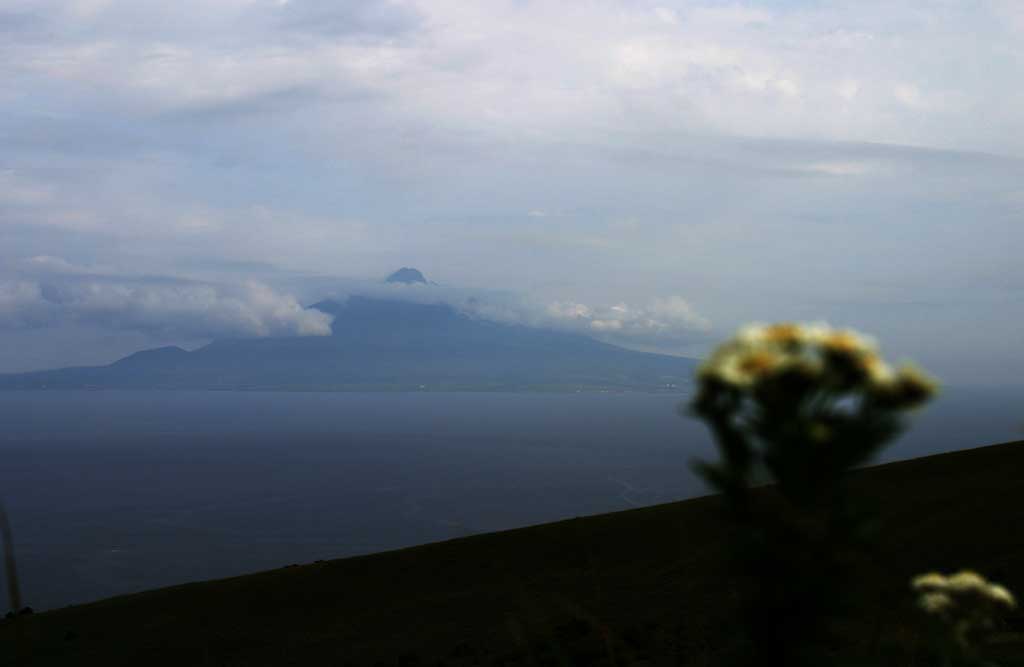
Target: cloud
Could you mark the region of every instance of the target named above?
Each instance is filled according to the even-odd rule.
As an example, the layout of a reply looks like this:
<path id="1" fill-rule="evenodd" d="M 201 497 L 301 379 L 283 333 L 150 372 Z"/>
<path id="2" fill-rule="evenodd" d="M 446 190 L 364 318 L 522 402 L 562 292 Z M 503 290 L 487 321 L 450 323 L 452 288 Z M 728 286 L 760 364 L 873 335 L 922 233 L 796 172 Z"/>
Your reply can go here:
<path id="1" fill-rule="evenodd" d="M 0 325 L 12 328 L 26 328 L 44 325 L 49 319 L 49 314 L 44 303 L 41 286 L 37 283 L 26 281 L 0 281 Z"/>
<path id="2" fill-rule="evenodd" d="M 287 30 L 303 34 L 323 35 L 332 38 L 358 36 L 373 36 L 392 38 L 410 32 L 422 21 L 422 16 L 408 4 L 391 0 L 351 0 L 341 3 L 318 0 L 278 0 L 279 9 L 273 19 L 275 23 Z"/>
<path id="3" fill-rule="evenodd" d="M 625 346 L 657 347 L 670 352 L 673 345 L 687 344 L 707 339 L 711 326 L 710 320 L 699 313 L 683 297 L 673 296 L 652 299 L 641 305 L 632 305 L 622 302 L 611 305 L 590 305 L 571 300 L 559 300 L 546 302 L 536 297 L 493 294 L 466 298 L 452 304 L 468 315 L 497 322 L 581 333 L 608 342 Z"/>
<path id="4" fill-rule="evenodd" d="M 281 293 L 264 284 L 253 281 L 236 284 L 221 284 L 182 280 L 178 278 L 114 276 L 97 273 L 53 257 L 35 257 L 21 265 L 34 279 L 0 279 L 0 330 L 89 324 L 115 330 L 141 331 L 152 335 L 191 338 L 287 336 L 321 336 L 330 334 L 331 316 L 315 310 L 303 308 L 293 296 Z"/>
<path id="5" fill-rule="evenodd" d="M 560 0 L 288 0 L 7 0 L 0 11 L 0 146 L 0 262 L 33 255 L 57 256 L 92 267 L 80 283 L 158 288 L 132 277 L 151 272 L 188 285 L 212 285 L 215 303 L 229 298 L 261 311 L 242 285 L 254 276 L 280 296 L 326 291 L 339 276 L 382 276 L 404 264 L 419 265 L 431 279 L 530 295 L 478 298 L 516 322 L 535 322 L 622 341 L 701 335 L 698 324 L 658 313 L 651 296 L 681 293 L 696 312 L 726 330 L 748 318 L 770 319 L 805 304 L 913 291 L 912 298 L 953 304 L 988 298 L 1023 279 L 1015 253 L 1022 240 L 1020 183 L 1024 182 L 1024 96 L 1020 92 L 1024 13 L 1019 0 L 949 0 L 919 4 L 881 0 L 804 2 L 687 0 L 564 2 Z M 1010 338 L 1022 322 L 1013 304 L 976 322 L 965 316 L 943 336 L 950 371 L 964 373 L 981 331 Z M 24 267 L 4 284 L 8 322 L 54 321 L 54 306 L 36 294 L 67 269 L 52 264 L 38 276 Z M 857 312 L 883 338 L 900 333 L 900 315 Z M 230 326 L 208 320 L 194 331 L 259 331 L 238 313 Z M 547 312 L 552 303 L 584 304 L 591 315 L 557 316 Z M 65 295 L 69 303 L 95 303 L 99 296 Z M 1021 365 L 1001 372 L 1019 378 Z"/>
<path id="6" fill-rule="evenodd" d="M 420 124 L 509 138 L 568 136 L 588 140 L 645 127 L 668 131 L 733 133 L 749 136 L 809 136 L 829 140 L 900 142 L 964 149 L 1024 150 L 1014 132 L 1024 101 L 1008 94 L 1017 78 L 1018 35 L 1001 27 L 1020 25 L 1021 12 L 1012 1 L 931 3 L 927 8 L 875 0 L 860 3 L 828 2 L 781 7 L 772 2 L 727 6 L 711 2 L 679 2 L 670 7 L 602 1 L 582 7 L 556 0 L 464 2 L 449 0 L 333 3 L 323 0 L 206 2 L 183 0 L 170 7 L 158 2 L 62 3 L 51 0 L 8 13 L 7 32 L 32 30 L 35 39 L 10 42 L 3 53 L 13 76 L 6 90 L 25 107 L 53 109 L 63 94 L 46 99 L 55 86 L 80 98 L 88 108 L 127 109 L 143 114 L 218 109 L 243 113 L 249 105 L 277 115 L 315 106 L 315 124 L 331 128 L 351 118 L 338 100 L 356 94 L 373 94 L 377 116 L 389 123 Z M 987 109 L 986 123 L 962 123 L 962 112 Z M 971 53 L 969 64 L 954 54 Z"/>
<path id="7" fill-rule="evenodd" d="M 711 329 L 711 322 L 695 310 L 682 296 L 672 296 L 664 298 L 656 298 L 639 307 L 620 302 L 610 306 L 590 306 L 569 301 L 551 302 L 545 310 L 553 326 L 569 328 L 616 340 L 647 344 L 666 343 L 683 340 L 690 341 L 700 338 Z"/>
<path id="8" fill-rule="evenodd" d="M 408 284 L 329 278 L 297 277 L 294 286 L 301 291 L 304 283 L 306 292 L 312 300 L 329 299 L 343 301 L 352 296 L 430 304 L 446 304 L 465 316 L 499 323 L 578 333 L 628 347 L 650 347 L 671 351 L 674 345 L 706 341 L 712 328 L 711 321 L 695 309 L 688 300 L 680 296 L 655 297 L 633 305 L 620 301 L 610 305 L 589 305 L 573 299 L 550 299 L 541 294 L 452 286 L 440 284 Z"/>

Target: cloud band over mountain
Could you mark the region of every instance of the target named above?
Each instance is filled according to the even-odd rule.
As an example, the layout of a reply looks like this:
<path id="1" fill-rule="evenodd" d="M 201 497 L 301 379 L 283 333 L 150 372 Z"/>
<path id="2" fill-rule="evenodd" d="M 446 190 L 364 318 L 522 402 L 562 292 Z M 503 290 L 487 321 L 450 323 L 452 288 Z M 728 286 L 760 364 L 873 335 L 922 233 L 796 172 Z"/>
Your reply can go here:
<path id="1" fill-rule="evenodd" d="M 332 316 L 302 305 L 293 293 L 255 280 L 230 283 L 184 279 L 180 277 L 115 275 L 70 263 L 58 257 L 38 256 L 20 262 L 18 277 L 0 275 L 0 330 L 57 327 L 72 323 L 85 324 L 109 330 L 128 330 L 168 337 L 203 339 L 223 337 L 316 336 L 330 335 Z M 385 284 L 368 281 L 339 281 L 341 289 L 328 295 L 341 300 L 354 295 L 402 301 L 446 304 L 469 317 L 502 323 L 585 334 L 614 344 L 668 347 L 704 339 L 712 324 L 681 296 L 654 298 L 639 305 L 620 302 L 610 305 L 582 303 L 576 300 L 552 300 L 526 294 L 421 284 Z M 301 293 L 316 294 L 299 279 L 296 285 Z"/>
<path id="2" fill-rule="evenodd" d="M 27 278 L 0 278 L 0 329 L 41 328 L 75 323 L 96 325 L 108 329 L 133 330 L 166 336 L 201 337 L 317 336 L 330 334 L 331 316 L 303 306 L 293 297 L 254 280 L 237 284 L 221 284 L 162 277 L 111 276 L 75 270 L 73 266 L 51 258 L 35 258 Z"/>

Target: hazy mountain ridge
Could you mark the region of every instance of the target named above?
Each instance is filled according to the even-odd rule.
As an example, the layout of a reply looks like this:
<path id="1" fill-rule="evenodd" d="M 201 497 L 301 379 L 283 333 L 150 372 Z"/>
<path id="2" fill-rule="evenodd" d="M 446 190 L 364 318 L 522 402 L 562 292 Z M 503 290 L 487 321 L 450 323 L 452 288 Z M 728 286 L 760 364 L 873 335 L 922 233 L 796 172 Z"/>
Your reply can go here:
<path id="1" fill-rule="evenodd" d="M 322 301 L 310 307 L 334 316 L 331 336 L 281 337 L 218 340 L 191 352 L 173 346 L 140 351 L 106 366 L 70 368 L 15 374 L 0 375 L 0 389 L 134 388 L 139 389 L 396 390 L 672 390 L 689 382 L 696 362 L 690 359 L 627 350 L 578 334 L 497 323 L 470 317 L 445 304 L 426 304 L 351 296 L 346 302 Z"/>

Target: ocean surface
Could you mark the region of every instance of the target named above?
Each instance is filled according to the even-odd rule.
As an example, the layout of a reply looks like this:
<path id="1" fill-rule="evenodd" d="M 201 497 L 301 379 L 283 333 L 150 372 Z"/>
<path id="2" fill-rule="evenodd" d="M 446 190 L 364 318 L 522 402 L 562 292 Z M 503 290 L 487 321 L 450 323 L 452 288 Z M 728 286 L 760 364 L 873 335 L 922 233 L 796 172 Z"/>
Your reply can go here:
<path id="1" fill-rule="evenodd" d="M 168 585 L 240 574 L 304 562 L 362 554 L 479 533 L 672 501 L 706 493 L 687 465 L 695 457 L 714 457 L 714 446 L 701 423 L 676 412 L 685 395 L 646 394 L 94 392 L 0 392 L 0 497 L 7 507 L 13 528 L 24 601 L 39 610 Z M 913 427 L 881 457 L 891 461 L 1022 438 L 1024 389 L 950 389 L 915 418 Z"/>

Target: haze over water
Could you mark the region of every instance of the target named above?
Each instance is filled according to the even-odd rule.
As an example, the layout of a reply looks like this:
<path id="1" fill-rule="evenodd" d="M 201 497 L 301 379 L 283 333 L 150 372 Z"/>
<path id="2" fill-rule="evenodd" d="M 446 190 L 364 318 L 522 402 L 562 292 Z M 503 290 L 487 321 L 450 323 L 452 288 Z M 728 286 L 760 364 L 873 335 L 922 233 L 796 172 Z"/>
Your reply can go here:
<path id="1" fill-rule="evenodd" d="M 704 425 L 675 411 L 684 396 L 664 394 L 351 393 L 105 392 L 3 392 L 0 396 L 0 489 L 13 523 L 26 602 L 39 610 L 183 582 L 234 575 L 318 559 L 343 557 L 583 515 L 620 510 L 701 495 L 705 490 L 686 465 L 694 457 L 715 455 Z M 1012 440 L 1020 434 L 1019 389 L 949 389 L 917 418 L 912 429 L 882 457 L 891 460 Z"/>

